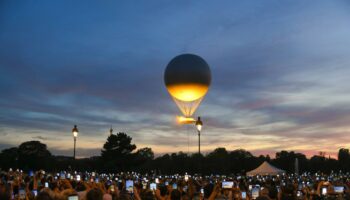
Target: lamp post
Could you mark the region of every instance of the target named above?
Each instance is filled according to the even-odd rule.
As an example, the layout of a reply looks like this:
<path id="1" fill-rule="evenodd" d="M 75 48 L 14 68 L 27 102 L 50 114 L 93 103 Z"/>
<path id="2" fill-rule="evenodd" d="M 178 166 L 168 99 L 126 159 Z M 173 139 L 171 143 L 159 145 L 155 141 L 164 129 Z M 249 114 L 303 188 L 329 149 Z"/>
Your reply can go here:
<path id="1" fill-rule="evenodd" d="M 200 145 L 200 135 L 203 124 L 203 123 L 200 118 L 199 116 L 197 120 L 195 123 L 196 129 L 197 127 L 198 135 L 198 153 L 201 154 Z"/>
<path id="2" fill-rule="evenodd" d="M 74 125 L 74 129 L 73 127 L 72 131 L 74 139 L 74 160 L 76 157 L 76 139 L 78 135 L 78 132 L 77 125 Z"/>

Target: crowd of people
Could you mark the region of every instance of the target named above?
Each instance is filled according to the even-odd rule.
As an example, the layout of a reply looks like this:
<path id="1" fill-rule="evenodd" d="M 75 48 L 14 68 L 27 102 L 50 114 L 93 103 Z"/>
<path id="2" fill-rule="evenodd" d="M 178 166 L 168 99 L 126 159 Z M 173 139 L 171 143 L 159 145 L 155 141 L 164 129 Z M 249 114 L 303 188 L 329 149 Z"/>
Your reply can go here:
<path id="1" fill-rule="evenodd" d="M 343 173 L 332 173 L 328 175 L 320 174 L 313 174 L 305 173 L 301 175 L 289 174 L 283 174 L 271 176 L 267 175 L 263 176 L 223 176 L 217 175 L 205 176 L 184 174 L 166 175 L 146 174 L 142 175 L 134 172 L 126 173 L 110 174 L 90 172 L 65 171 L 57 173 L 49 173 L 42 170 L 34 172 L 32 171 L 11 170 L 1 172 L 0 189 L 0 200 L 9 200 L 13 199 L 28 200 L 125 200 L 133 199 L 138 200 L 178 200 L 197 199 L 212 200 L 216 199 L 247 200 L 253 199 L 260 200 L 267 200 L 318 199 L 350 199 L 350 175 Z"/>

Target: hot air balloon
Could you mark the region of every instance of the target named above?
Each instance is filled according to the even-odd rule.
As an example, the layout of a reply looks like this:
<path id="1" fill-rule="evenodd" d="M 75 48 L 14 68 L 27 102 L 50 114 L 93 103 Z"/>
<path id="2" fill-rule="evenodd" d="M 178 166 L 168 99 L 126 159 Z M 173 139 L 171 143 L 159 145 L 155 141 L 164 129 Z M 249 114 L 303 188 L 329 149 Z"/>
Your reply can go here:
<path id="1" fill-rule="evenodd" d="M 185 117 L 178 118 L 185 123 L 193 123 L 195 120 L 191 118 L 191 117 L 208 91 L 211 81 L 211 74 L 209 66 L 204 59 L 196 55 L 192 54 L 182 54 L 172 59 L 167 66 L 164 75 L 164 79 L 166 87 L 168 91 L 177 105 Z"/>

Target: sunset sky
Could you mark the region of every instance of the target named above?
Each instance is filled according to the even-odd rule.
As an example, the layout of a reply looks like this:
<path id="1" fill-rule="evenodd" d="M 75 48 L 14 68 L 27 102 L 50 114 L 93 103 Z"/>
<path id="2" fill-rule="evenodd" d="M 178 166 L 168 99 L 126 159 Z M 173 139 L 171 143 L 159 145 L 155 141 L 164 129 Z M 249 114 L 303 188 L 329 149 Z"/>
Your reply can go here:
<path id="1" fill-rule="evenodd" d="M 112 126 L 115 132 L 125 132 L 132 137 L 138 148 L 150 146 L 157 155 L 169 152 L 197 152 L 197 135 L 194 127 L 176 125 L 175 118 L 180 112 L 164 87 L 163 74 L 166 66 L 173 57 L 183 53 L 197 54 L 206 60 L 212 70 L 212 84 L 207 95 L 195 114 L 202 117 L 204 125 L 202 133 L 202 151 L 208 152 L 218 147 L 224 147 L 229 150 L 243 148 L 256 154 L 267 154 L 274 155 L 277 150 L 293 150 L 310 156 L 324 150 L 327 155 L 335 156 L 340 147 L 350 148 L 350 1 L 331 1 L 222 1 L 154 0 L 136 1 L 30 1 L 1 1 L 0 6 L 0 150 L 31 140 L 38 140 L 48 145 L 49 150 L 56 155 L 72 155 L 73 139 L 71 131 L 74 124 L 78 125 L 79 133 L 77 148 L 78 158 L 99 154 Z"/>

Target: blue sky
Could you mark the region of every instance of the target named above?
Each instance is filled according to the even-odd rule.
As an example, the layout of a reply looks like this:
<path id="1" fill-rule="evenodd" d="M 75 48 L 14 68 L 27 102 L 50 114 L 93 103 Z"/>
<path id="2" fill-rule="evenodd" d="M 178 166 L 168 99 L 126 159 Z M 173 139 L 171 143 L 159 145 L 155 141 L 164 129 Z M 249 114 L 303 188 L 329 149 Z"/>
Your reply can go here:
<path id="1" fill-rule="evenodd" d="M 168 94 L 163 82 L 163 73 L 168 62 L 177 55 L 184 53 L 194 53 L 204 58 L 211 67 L 213 81 L 209 92 L 196 113 L 203 117 L 202 150 L 210 151 L 217 147 L 225 147 L 230 150 L 243 148 L 257 154 L 270 154 L 283 149 L 296 151 L 311 155 L 321 151 L 334 155 L 340 147 L 350 147 L 350 87 L 348 83 L 350 71 L 350 3 L 345 1 L 102 1 L 2 1 L 0 7 L 0 149 L 18 145 L 26 140 L 39 140 L 45 143 L 54 154 L 71 155 L 73 143 L 71 129 L 76 123 L 80 131 L 78 142 L 78 156 L 98 155 L 112 124 L 115 132 L 125 132 L 131 136 L 138 147 L 151 147 L 158 155 L 167 152 L 188 151 L 193 152 L 197 150 L 197 137 L 194 128 L 180 126 L 175 123 L 175 116 L 180 113 Z"/>

